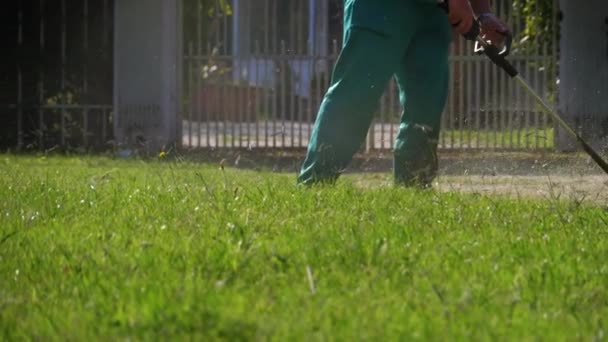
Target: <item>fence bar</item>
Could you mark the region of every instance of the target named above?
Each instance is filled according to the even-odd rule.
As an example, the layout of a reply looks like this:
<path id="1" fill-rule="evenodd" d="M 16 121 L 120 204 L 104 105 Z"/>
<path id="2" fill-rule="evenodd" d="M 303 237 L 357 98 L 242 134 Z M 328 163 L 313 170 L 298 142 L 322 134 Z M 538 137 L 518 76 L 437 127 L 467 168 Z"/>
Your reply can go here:
<path id="1" fill-rule="evenodd" d="M 473 66 L 474 61 L 465 61 L 466 73 L 466 88 L 467 92 L 466 96 L 467 100 L 466 101 L 465 118 L 463 124 L 466 129 L 466 134 L 467 148 L 472 148 L 472 133 L 471 124 L 472 120 L 471 116 L 473 112 L 471 109 L 473 104 L 473 75 L 474 71 Z M 469 43 L 467 41 L 467 49 L 471 48 Z"/>
<path id="2" fill-rule="evenodd" d="M 193 60 L 193 43 L 191 40 L 188 44 L 188 49 L 186 61 L 187 79 L 187 92 L 189 101 L 188 110 L 188 146 L 193 148 L 193 128 L 194 124 L 193 115 L 193 108 L 196 104 L 197 109 L 200 108 L 201 104 L 198 100 L 193 89 L 193 66 L 192 68 Z M 200 146 L 200 126 L 199 128 L 199 134 L 197 142 L 197 145 Z M 195 103 L 195 98 L 197 99 Z M 200 125 L 200 122 L 197 123 Z"/>
<path id="3" fill-rule="evenodd" d="M 0 105 L 0 108 L 4 108 L 16 110 L 20 107 L 24 109 L 24 110 L 29 109 L 34 110 L 38 109 L 51 110 L 84 110 L 85 108 L 89 110 L 98 110 L 103 109 L 108 110 L 113 107 L 110 105 L 102 105 L 82 104 L 84 105 L 76 104 L 55 104 L 49 105 L 29 104 L 24 102 L 21 105 L 17 104 Z"/>
<path id="4" fill-rule="evenodd" d="M 196 120 L 197 124 L 198 146 L 202 146 L 202 130 L 201 125 L 202 119 L 201 115 L 208 115 L 208 113 L 203 113 L 204 109 L 202 99 L 202 62 L 200 58 L 197 58 L 194 64 L 196 79 L 193 92 L 196 99 Z M 197 28 L 196 45 L 197 55 L 201 56 L 203 52 L 202 19 L 202 13 L 203 8 L 201 0 L 198 0 L 196 12 Z M 210 148 L 209 138 L 210 140 L 209 128 L 210 122 L 206 121 L 206 140 L 207 138 L 206 146 Z M 206 45 L 206 56 L 211 59 L 211 50 L 209 47 L 209 42 Z"/>
<path id="5" fill-rule="evenodd" d="M 392 90 L 393 81 L 392 79 L 386 84 L 386 88 L 381 98 L 381 114 L 379 118 L 374 118 L 373 123 L 373 132 L 371 138 L 372 138 L 371 142 L 374 149 L 384 149 L 389 133 L 388 135 L 387 129 L 392 129 L 393 125 L 392 124 L 391 119 L 393 115 L 392 109 L 393 105 L 390 101 L 390 95 L 389 95 Z M 379 145 L 376 145 L 376 127 L 378 127 L 380 131 Z"/>
<path id="6" fill-rule="evenodd" d="M 281 39 L 280 46 L 280 54 L 279 59 L 280 68 L 279 66 L 281 82 L 280 81 L 281 89 L 279 112 L 280 111 L 278 118 L 280 118 L 280 131 L 274 130 L 273 134 L 276 135 L 280 133 L 281 147 L 285 147 L 285 135 L 284 128 L 286 121 L 286 115 L 288 108 L 288 102 L 290 97 L 293 92 L 293 85 L 294 79 L 290 77 L 291 71 L 287 54 L 286 42 Z M 290 83 L 290 92 L 287 89 L 288 83 Z"/>
<path id="7" fill-rule="evenodd" d="M 382 94 L 380 101 L 379 116 L 377 115 L 372 118 L 372 123 L 370 132 L 369 137 L 369 144 L 371 149 L 380 149 L 384 148 L 384 144 L 386 139 L 385 128 L 387 120 L 387 116 L 390 117 L 389 108 L 390 108 L 390 104 L 387 105 L 388 101 L 388 97 L 387 92 Z M 379 140 L 379 144 L 380 145 L 376 146 L 377 134 L 376 129 L 379 128 L 380 134 Z M 386 84 L 386 90 L 390 92 L 390 86 L 392 82 L 392 81 Z"/>
<path id="8" fill-rule="evenodd" d="M 559 0 L 554 0 L 552 8 L 553 8 L 552 15 L 552 29 L 553 33 L 552 38 L 552 70 L 555 74 L 557 69 L 558 57 L 557 47 L 559 42 L 558 41 L 558 28 L 557 19 L 559 4 Z M 550 120 L 553 124 L 553 139 L 554 149 L 557 145 L 557 137 L 559 125 L 555 120 Z M 554 107 L 558 109 L 559 102 L 560 100 L 558 96 L 559 92 L 555 91 L 554 95 L 555 95 Z"/>
<path id="9" fill-rule="evenodd" d="M 397 98 L 399 97 L 394 95 L 398 92 L 398 86 L 395 80 L 392 84 L 392 90 L 389 96 L 389 102 L 391 105 L 391 111 L 390 109 L 391 116 L 389 119 L 389 124 L 388 128 L 389 130 L 387 140 L 388 138 L 388 142 L 386 146 L 387 149 L 393 149 L 394 147 L 396 136 L 395 132 L 399 129 L 400 126 L 402 110 L 401 110 L 401 102 Z"/>
<path id="10" fill-rule="evenodd" d="M 219 15 L 218 20 L 221 18 L 223 19 L 222 22 L 223 37 L 228 37 L 229 35 L 229 23 L 227 17 L 227 15 L 222 7 L 217 9 Z M 222 43 L 223 49 L 223 55 L 227 56 L 227 54 L 228 56 L 230 51 L 229 48 L 229 44 L 225 43 Z M 219 41 L 219 36 L 218 38 L 218 43 Z"/>
<path id="11" fill-rule="evenodd" d="M 60 82 L 61 91 L 60 102 L 65 105 L 66 101 L 65 93 L 66 89 L 66 65 L 67 53 L 66 49 L 67 41 L 67 27 L 66 29 L 67 21 L 67 13 L 65 0 L 61 0 L 61 84 Z M 60 115 L 60 123 L 61 127 L 60 130 L 61 146 L 65 147 L 66 141 L 66 111 L 62 107 Z"/>
<path id="12" fill-rule="evenodd" d="M 317 104 L 319 97 L 320 89 L 319 91 L 320 84 L 320 80 L 323 76 L 322 75 L 323 70 L 318 66 L 325 65 L 321 57 L 315 54 L 312 54 L 310 59 L 311 61 L 311 69 L 313 70 L 314 84 L 311 82 L 312 87 L 313 87 L 310 91 L 310 97 L 306 107 L 306 118 L 305 123 L 301 124 L 303 128 L 306 128 L 307 132 L 305 140 L 303 142 L 310 139 L 310 132 L 308 129 L 308 124 L 313 122 L 313 111 L 316 110 Z"/>
<path id="13" fill-rule="evenodd" d="M 236 137 L 237 145 L 234 147 L 242 148 L 244 143 L 248 138 L 247 132 L 249 131 L 248 124 L 248 115 L 250 103 L 250 88 L 248 85 L 248 83 L 244 85 L 240 83 L 238 85 L 239 102 L 237 117 L 236 122 L 233 123 L 238 134 Z"/>
<path id="14" fill-rule="evenodd" d="M 520 135 L 519 130 L 515 127 L 513 118 L 516 114 L 516 110 L 517 104 L 513 102 L 514 94 L 514 86 L 512 81 L 510 78 L 506 78 L 505 84 L 506 100 L 505 98 L 506 103 L 513 103 L 507 107 L 505 115 L 506 115 L 505 121 L 506 119 L 507 132 L 509 136 L 508 140 L 511 148 L 517 146 L 515 137 Z"/>
<path id="15" fill-rule="evenodd" d="M 543 82 L 545 89 L 545 99 L 547 100 L 548 89 L 551 89 L 549 75 L 549 71 L 553 69 L 553 63 L 551 59 L 546 57 L 545 65 L 545 69 L 543 75 Z M 541 115 L 541 124 L 543 135 L 542 140 L 542 148 L 548 148 L 548 120 L 547 115 Z M 548 50 L 546 42 L 543 46 L 543 56 L 548 57 Z M 551 19 L 554 20 L 554 18 Z"/>
<path id="16" fill-rule="evenodd" d="M 540 138 L 539 133 L 540 132 L 541 114 L 544 118 L 545 114 L 540 112 L 536 110 L 536 104 L 534 110 L 535 116 L 535 125 L 534 130 L 529 134 L 534 134 L 535 145 L 535 149 L 539 149 L 540 145 L 539 142 Z M 544 99 L 544 89 L 541 89 L 541 87 L 546 87 L 546 84 L 542 84 L 542 73 L 544 69 L 544 63 L 542 62 L 536 66 L 535 71 L 535 75 L 536 89 L 542 93 Z M 535 45 L 539 46 L 540 48 L 538 52 L 543 58 L 544 56 L 544 50 L 545 43 L 541 41 L 542 40 L 537 35 Z M 536 13 L 537 17 L 542 16 L 537 1 L 537 6 Z"/>
<path id="17" fill-rule="evenodd" d="M 279 32 L 278 26 L 278 22 L 275 20 L 269 20 L 270 26 L 273 27 L 266 32 L 269 40 L 271 43 L 270 53 L 275 56 L 282 51 L 282 42 L 277 34 L 270 34 L 273 33 Z M 277 136 L 277 130 L 278 132 L 277 123 L 279 120 L 280 116 L 279 112 L 281 109 L 278 101 L 274 100 L 270 103 L 273 109 L 272 122 L 272 127 L 271 134 L 273 142 L 273 147 L 278 147 Z M 278 1 L 272 1 L 270 6 L 269 11 L 270 18 L 278 18 Z M 280 89 L 277 93 L 277 95 L 280 99 L 283 93 L 282 83 Z M 278 67 L 275 63 L 274 68 Z"/>
<path id="18" fill-rule="evenodd" d="M 461 151 L 464 147 L 464 120 L 465 102 L 464 91 L 466 84 L 466 74 L 465 65 L 466 61 L 461 61 L 458 66 L 460 85 L 459 83 L 458 98 L 459 102 L 458 109 L 458 122 L 459 148 Z M 461 37 L 459 38 L 460 48 L 460 54 L 466 53 L 467 49 L 466 41 Z"/>
<path id="19" fill-rule="evenodd" d="M 533 109 L 534 104 L 530 101 L 530 97 L 524 92 L 522 92 L 523 108 L 521 129 L 522 131 L 528 128 L 530 124 L 530 116 Z M 531 81 L 530 78 L 529 67 L 531 66 L 525 62 L 519 62 L 520 66 L 519 66 L 521 70 L 525 70 L 527 75 L 526 77 Z M 521 139 L 521 147 L 526 148 L 527 144 L 527 140 L 524 135 Z"/>
<path id="20" fill-rule="evenodd" d="M 451 62 L 451 58 L 448 58 L 448 91 L 447 96 L 444 108 L 441 117 L 440 131 L 438 148 L 447 148 L 448 146 L 447 139 L 448 135 L 445 131 L 449 129 L 450 107 L 452 106 L 451 99 L 453 79 L 452 74 Z M 452 48 L 448 51 L 452 54 Z"/>
<path id="21" fill-rule="evenodd" d="M 456 73 L 453 62 L 451 63 L 450 72 L 450 80 L 452 80 L 450 83 L 449 99 L 448 102 L 449 103 L 448 110 L 449 128 L 450 146 L 451 149 L 454 149 L 455 145 L 454 146 L 455 138 L 455 122 L 454 118 L 455 114 L 455 107 L 456 93 L 457 89 L 455 87 L 455 79 Z M 454 51 L 454 47 L 452 50 Z"/>
<path id="22" fill-rule="evenodd" d="M 298 128 L 298 142 L 293 147 L 303 147 L 304 143 L 303 134 L 303 125 L 305 114 L 305 103 L 300 97 L 297 103 L 298 113 L 297 120 L 293 121 L 293 126 Z M 310 87 L 311 83 L 311 79 L 306 82 L 307 83 L 301 82 L 301 89 L 309 96 L 308 99 L 310 99 L 311 91 Z M 306 69 L 304 64 L 310 61 L 305 57 L 300 58 L 300 70 L 299 68 L 300 75 L 304 75 Z M 306 46 L 313 44 L 306 42 L 303 47 L 304 51 L 303 54 L 306 55 Z M 312 64 L 308 64 L 308 70 L 312 70 Z M 316 53 L 314 49 L 310 53 Z"/>
<path id="23" fill-rule="evenodd" d="M 524 102 L 522 100 L 522 91 L 520 87 L 515 87 L 515 116 L 516 124 L 514 129 L 520 131 L 526 127 L 523 127 L 524 117 L 526 114 L 527 109 Z M 522 23 L 521 18 L 518 14 L 516 17 L 513 13 L 510 17 L 514 19 L 512 23 L 512 29 L 516 32 L 521 32 L 522 27 Z M 520 71 L 524 71 L 525 64 L 519 59 L 513 62 L 514 64 Z M 521 147 L 523 144 L 521 134 L 517 134 L 515 141 L 518 147 Z"/>
<path id="24" fill-rule="evenodd" d="M 17 62 L 17 101 L 18 105 L 17 114 L 17 150 L 21 150 L 23 146 L 24 139 L 23 138 L 23 110 L 22 106 L 23 102 L 23 79 L 21 61 L 21 57 Z M 22 2 L 19 2 L 18 17 L 18 30 L 17 39 L 18 49 L 22 51 L 23 47 L 23 13 Z"/>
<path id="25" fill-rule="evenodd" d="M 483 89 L 485 101 L 484 108 L 484 133 L 484 148 L 488 149 L 490 146 L 491 138 L 490 140 L 491 132 L 491 108 L 493 105 L 490 93 L 490 83 L 491 63 L 485 59 L 483 63 L 484 77 L 484 87 Z"/>
<path id="26" fill-rule="evenodd" d="M 211 119 L 211 113 L 203 108 L 199 108 L 198 111 L 199 122 L 203 121 L 202 120 L 201 116 L 204 116 L 206 125 L 206 133 L 207 147 L 212 147 L 211 138 L 211 132 L 213 123 Z M 203 60 L 197 58 L 196 68 L 197 74 L 196 72 L 197 78 L 196 87 L 197 97 L 202 106 L 202 99 L 201 101 L 202 93 L 202 81 L 201 72 Z M 212 49 L 209 41 L 206 45 L 206 50 L 207 56 L 211 57 Z M 215 136 L 215 144 L 217 147 L 217 133 Z M 201 47 L 199 45 L 199 50 Z"/>
<path id="27" fill-rule="evenodd" d="M 39 21 L 39 41 L 40 55 L 44 56 L 45 36 L 44 6 L 44 0 L 40 0 L 39 5 L 40 14 Z M 40 105 L 44 104 L 44 70 L 43 63 L 40 59 L 38 62 L 39 73 L 38 86 L 38 100 Z M 44 119 L 44 112 L 41 106 L 38 111 L 38 119 L 39 123 L 38 136 L 39 147 L 42 148 L 44 144 L 44 134 L 45 130 Z"/>
<path id="28" fill-rule="evenodd" d="M 292 147 L 303 147 L 303 125 L 305 114 L 305 103 L 300 96 L 297 102 L 297 111 L 298 115 L 292 123 L 292 134 L 293 140 Z M 305 72 L 305 64 L 308 65 L 308 70 L 313 70 L 312 66 L 310 63 L 310 59 L 306 57 L 307 53 L 307 46 L 312 46 L 312 43 L 307 40 L 302 42 L 302 53 L 300 58 L 298 71 L 301 79 Z M 300 81 L 300 87 L 301 91 L 308 95 L 308 99 L 310 99 L 311 86 L 311 79 L 306 82 Z M 315 50 L 311 48 L 310 54 L 316 54 Z M 296 128 L 298 132 L 295 132 Z"/>
<path id="29" fill-rule="evenodd" d="M 494 149 L 502 147 L 499 143 L 499 130 L 500 108 L 499 110 L 500 102 L 500 93 L 499 80 L 500 74 L 497 67 L 493 65 L 492 68 L 492 85 L 494 93 L 493 100 L 493 108 L 492 112 L 493 118 L 492 117 L 493 141 L 494 139 L 493 147 Z"/>
<path id="30" fill-rule="evenodd" d="M 89 18 L 88 0 L 83 0 L 83 42 L 84 57 L 83 70 L 83 98 L 88 100 L 88 69 L 89 57 L 88 53 L 89 41 L 89 37 L 88 16 Z M 88 145 L 88 124 L 89 114 L 86 106 L 83 112 L 83 142 L 85 146 Z"/>
<path id="31" fill-rule="evenodd" d="M 475 94 L 477 94 L 474 105 L 475 107 L 474 114 L 475 112 L 475 129 L 476 135 L 475 133 L 476 139 L 475 146 L 478 150 L 480 147 L 480 141 L 481 139 L 480 134 L 480 130 L 481 126 L 480 123 L 480 119 L 481 113 L 480 108 L 482 108 L 481 98 L 480 97 L 482 93 L 481 90 L 481 59 L 474 62 L 475 82 Z"/>
<path id="32" fill-rule="evenodd" d="M 262 109 L 257 107 L 254 109 L 255 117 L 254 115 L 255 125 L 255 142 L 249 142 L 249 147 L 258 147 L 260 144 L 260 119 L 259 110 L 264 111 L 266 110 L 265 101 L 267 97 L 266 94 L 266 88 L 264 87 L 263 96 L 264 94 L 261 104 Z M 253 60 L 255 61 L 254 65 L 255 75 L 255 82 L 256 86 L 260 83 L 260 66 L 258 62 L 260 59 L 260 45 L 258 40 L 255 40 L 254 45 Z"/>
<path id="33" fill-rule="evenodd" d="M 502 149 L 511 147 L 512 144 L 510 138 L 510 131 L 507 126 L 507 122 L 506 117 L 508 114 L 508 110 L 506 106 L 508 102 L 507 100 L 508 94 L 506 93 L 507 89 L 506 85 L 507 79 L 507 75 L 499 69 L 499 79 L 498 83 L 499 87 L 499 126 L 499 131 L 501 136 L 501 140 L 500 147 Z"/>
<path id="34" fill-rule="evenodd" d="M 244 115 L 245 117 L 244 121 L 246 125 L 245 135 L 245 139 L 241 138 L 240 147 L 243 147 L 243 140 L 246 144 L 245 147 L 248 147 L 250 145 L 251 133 L 251 119 L 255 110 L 255 106 L 257 103 L 257 91 L 255 92 L 252 94 L 251 87 L 248 82 L 246 85 L 246 89 L 245 94 L 246 98 Z M 247 75 L 251 74 L 247 68 Z M 257 82 L 253 84 L 255 84 L 256 90 L 257 90 Z"/>
<path id="35" fill-rule="evenodd" d="M 522 102 L 521 95 L 521 91 L 520 87 L 514 87 L 514 92 L 513 90 L 515 100 L 514 101 L 515 104 L 514 109 L 514 120 L 515 122 L 513 128 L 514 130 L 521 131 L 522 127 L 522 115 L 526 110 L 525 106 Z M 515 138 L 515 142 L 518 147 L 522 145 L 521 134 L 517 134 Z M 521 63 L 518 62 L 514 65 L 520 69 L 517 70 L 521 70 Z"/>
<path id="36" fill-rule="evenodd" d="M 109 0 L 103 0 L 103 32 L 102 39 L 104 50 L 105 48 L 106 50 L 109 45 L 110 38 L 110 34 L 108 29 L 110 20 L 109 21 L 110 15 L 110 11 Z"/>
<path id="37" fill-rule="evenodd" d="M 228 115 L 226 115 L 226 102 L 222 100 L 228 98 L 230 90 L 225 82 L 222 82 L 220 86 L 220 98 L 222 101 L 220 104 L 221 113 L 217 113 L 220 115 L 217 119 L 217 132 L 218 140 L 222 143 L 218 143 L 218 147 L 227 147 L 229 140 L 227 136 L 228 132 Z M 216 51 L 219 51 L 219 41 L 216 41 Z M 222 135 L 219 131 L 221 127 Z M 221 139 L 218 138 L 221 136 Z"/>
<path id="38" fill-rule="evenodd" d="M 538 148 L 538 138 L 535 142 L 529 141 L 533 138 L 533 134 L 537 134 L 536 128 L 538 124 L 538 113 L 536 109 L 536 104 L 533 104 L 530 109 L 531 113 L 530 112 L 532 124 L 525 130 L 527 145 L 531 148 Z M 539 65 L 533 65 L 533 69 L 531 77 L 531 84 L 534 89 L 539 90 Z"/>
<path id="39" fill-rule="evenodd" d="M 111 22 L 110 18 L 111 18 L 110 14 L 111 10 L 109 0 L 103 0 L 104 14 L 104 24 L 103 45 L 105 51 L 110 50 L 111 42 L 111 32 L 108 28 L 112 22 Z M 111 108 L 103 112 L 102 123 L 102 142 L 105 143 L 108 141 L 107 124 L 110 123 L 110 116 L 115 114 L 114 113 Z M 120 1 L 116 0 L 114 1 Z"/>

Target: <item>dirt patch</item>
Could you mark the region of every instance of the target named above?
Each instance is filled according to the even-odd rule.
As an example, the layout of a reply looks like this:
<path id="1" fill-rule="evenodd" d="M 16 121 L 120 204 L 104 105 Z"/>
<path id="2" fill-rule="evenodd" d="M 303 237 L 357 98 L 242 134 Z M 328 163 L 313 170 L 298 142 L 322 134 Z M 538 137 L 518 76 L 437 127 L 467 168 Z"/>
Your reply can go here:
<path id="1" fill-rule="evenodd" d="M 497 196 L 507 196 L 516 198 L 529 197 L 586 202 L 608 206 L 608 177 L 593 162 L 589 157 L 582 153 L 522 152 L 491 152 L 483 151 L 475 152 L 441 151 L 440 156 L 440 171 L 434 188 L 440 191 L 452 191 Z M 187 153 L 187 158 L 194 161 L 218 163 L 223 160 L 227 166 L 242 169 L 263 170 L 277 172 L 294 173 L 298 171 L 304 156 L 304 150 L 223 150 L 219 149 Z M 364 187 L 392 186 L 392 152 L 373 152 L 355 156 L 344 176 Z"/>
<path id="2" fill-rule="evenodd" d="M 471 175 L 473 176 L 447 176 L 438 178 L 436 188 L 440 191 L 454 191 L 487 195 L 498 195 L 516 198 L 527 197 L 534 197 L 555 200 L 563 200 L 601 204 L 608 204 L 608 177 L 597 175 L 564 176 L 560 175 L 534 176 L 514 176 L 510 175 L 486 176 Z"/>
<path id="3" fill-rule="evenodd" d="M 608 177 L 585 154 L 533 153 L 484 153 L 444 153 L 440 159 L 439 176 L 434 184 L 434 188 L 443 192 L 453 192 L 472 193 L 493 196 L 505 196 L 513 198 L 531 197 L 552 200 L 563 200 L 604 205 L 608 205 Z M 378 170 L 378 161 L 370 160 L 360 162 L 359 167 L 372 173 L 362 174 L 352 168 L 348 176 L 357 184 L 363 186 L 392 186 L 392 176 L 390 172 L 390 161 L 381 160 L 385 170 Z"/>
<path id="4" fill-rule="evenodd" d="M 523 197 L 534 197 L 555 200 L 564 200 L 580 202 L 588 202 L 604 205 L 608 204 L 608 175 L 604 174 L 593 162 L 590 158 L 583 154 L 567 154 L 549 153 L 545 154 L 523 153 L 518 154 L 498 153 L 487 154 L 483 153 L 467 157 L 457 156 L 449 156 L 444 159 L 444 165 L 437 180 L 436 188 L 441 191 L 453 191 L 491 195 L 500 195 L 518 198 Z"/>
<path id="5" fill-rule="evenodd" d="M 608 177 L 601 175 L 574 175 L 570 176 L 562 175 L 529 176 L 521 175 L 496 175 L 492 176 L 480 175 L 468 175 L 462 176 L 442 175 L 436 179 L 433 185 L 434 189 L 441 192 L 456 192 L 489 196 L 500 196 L 512 198 L 536 198 L 549 200 L 568 201 L 598 205 L 608 205 Z M 358 186 L 369 188 L 388 186 L 393 186 L 392 176 L 384 173 L 376 174 L 351 174 L 344 176 Z"/>

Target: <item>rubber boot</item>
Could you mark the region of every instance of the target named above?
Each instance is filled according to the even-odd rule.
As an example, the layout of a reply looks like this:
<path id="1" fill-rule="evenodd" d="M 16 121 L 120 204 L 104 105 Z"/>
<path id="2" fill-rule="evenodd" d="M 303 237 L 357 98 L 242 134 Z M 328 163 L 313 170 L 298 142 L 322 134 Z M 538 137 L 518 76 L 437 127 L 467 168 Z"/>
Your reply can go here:
<path id="1" fill-rule="evenodd" d="M 409 187 L 430 188 L 434 179 L 436 178 L 438 170 L 438 164 L 437 149 L 438 141 L 432 137 L 432 129 L 428 126 L 417 124 L 410 124 L 399 132 L 402 136 L 397 139 L 397 145 L 394 152 L 394 178 L 397 185 Z"/>

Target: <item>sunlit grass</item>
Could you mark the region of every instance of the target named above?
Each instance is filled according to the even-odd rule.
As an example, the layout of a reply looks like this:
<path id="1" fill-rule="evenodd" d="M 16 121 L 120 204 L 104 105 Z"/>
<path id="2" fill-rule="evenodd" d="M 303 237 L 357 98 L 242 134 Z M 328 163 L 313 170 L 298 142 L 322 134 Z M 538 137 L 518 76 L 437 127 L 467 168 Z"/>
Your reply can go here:
<path id="1" fill-rule="evenodd" d="M 605 336 L 608 313 L 607 211 L 578 203 L 508 199 L 383 187 L 371 188 L 355 186 L 350 176 L 336 186 L 321 188 L 296 188 L 294 175 L 236 170 L 210 165 L 172 161 L 170 156 L 146 162 L 102 158 L 22 157 L 0 156 L 0 331 L 4 340 L 36 339 L 40 340 L 205 339 L 350 340 L 354 339 L 509 340 L 591 340 Z"/>

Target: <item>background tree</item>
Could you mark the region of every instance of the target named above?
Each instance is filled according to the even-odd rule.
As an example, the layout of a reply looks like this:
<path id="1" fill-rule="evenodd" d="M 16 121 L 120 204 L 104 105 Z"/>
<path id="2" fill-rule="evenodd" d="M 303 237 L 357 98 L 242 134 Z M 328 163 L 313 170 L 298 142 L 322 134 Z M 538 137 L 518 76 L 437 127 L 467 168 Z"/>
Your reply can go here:
<path id="1" fill-rule="evenodd" d="M 558 33 L 554 9 L 556 5 L 554 4 L 555 0 L 513 0 L 513 10 L 519 20 L 523 25 L 523 29 L 520 34 L 516 43 L 516 47 L 530 53 L 540 53 L 545 46 L 550 51 L 553 47 L 554 38 Z"/>

